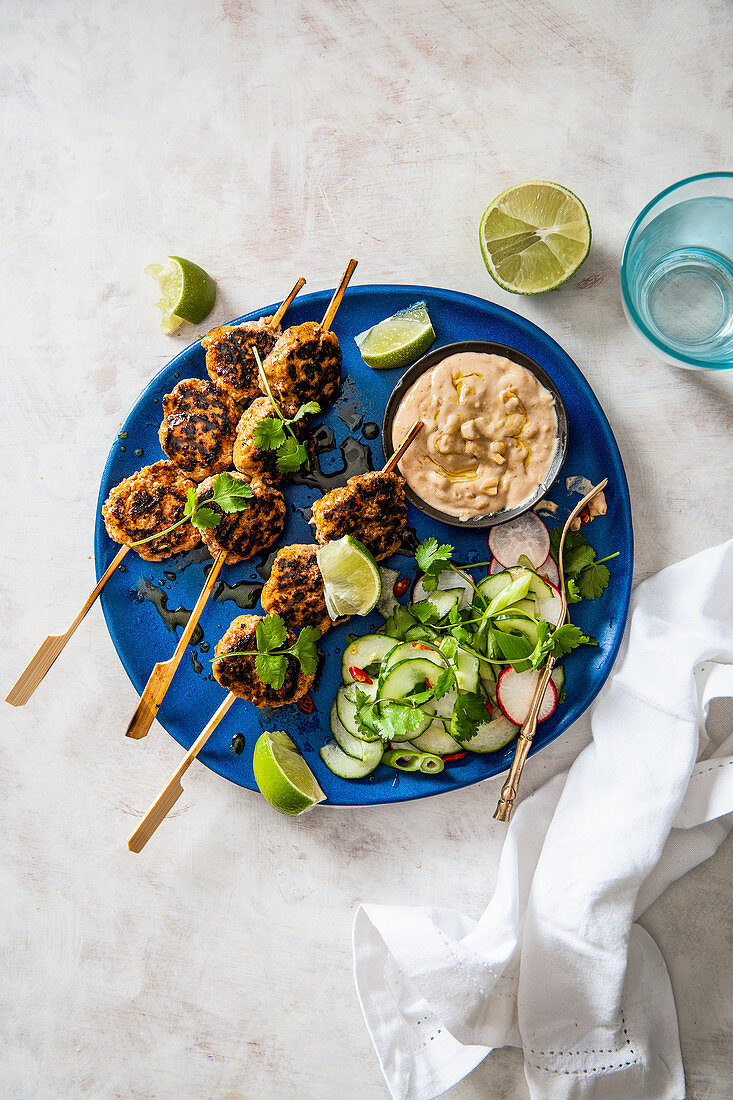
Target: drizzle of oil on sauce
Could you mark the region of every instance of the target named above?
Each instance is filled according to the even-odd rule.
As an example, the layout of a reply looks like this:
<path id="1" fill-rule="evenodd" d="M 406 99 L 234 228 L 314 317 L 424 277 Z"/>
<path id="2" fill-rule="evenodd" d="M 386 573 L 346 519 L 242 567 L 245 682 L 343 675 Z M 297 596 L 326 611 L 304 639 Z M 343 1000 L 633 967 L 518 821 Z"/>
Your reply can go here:
<path id="1" fill-rule="evenodd" d="M 342 383 L 342 391 L 341 396 L 334 406 L 334 412 L 350 431 L 358 429 L 362 422 L 365 409 L 358 399 L 357 392 L 351 379 L 345 378 Z"/>
<path id="2" fill-rule="evenodd" d="M 177 627 L 184 628 L 190 617 L 191 611 L 182 607 L 173 610 L 168 608 L 167 597 L 164 591 L 155 585 L 147 578 L 141 578 L 138 582 L 136 593 L 138 599 L 152 603 L 169 631 L 174 632 Z M 199 623 L 194 630 L 189 644 L 194 647 L 203 639 L 203 631 Z"/>
<path id="3" fill-rule="evenodd" d="M 164 577 L 168 579 L 171 583 L 177 580 L 177 575 L 174 571 L 164 570 Z"/>
<path id="4" fill-rule="evenodd" d="M 247 581 L 240 581 L 230 585 L 220 578 L 214 587 L 212 595 L 214 600 L 219 602 L 232 601 L 241 609 L 248 610 L 255 606 L 264 585 Z"/>
<path id="5" fill-rule="evenodd" d="M 268 580 L 271 574 L 275 558 L 281 547 L 274 547 L 276 548 L 267 553 L 263 558 L 261 562 L 257 567 L 257 572 L 264 581 Z"/>
<path id="6" fill-rule="evenodd" d="M 197 653 L 195 651 L 191 651 L 190 656 L 192 667 L 194 672 L 200 675 L 204 671 L 202 663 L 199 661 Z"/>
<path id="7" fill-rule="evenodd" d="M 414 557 L 419 541 L 415 527 L 407 526 L 403 535 L 402 543 L 396 553 L 401 555 Z"/>
<path id="8" fill-rule="evenodd" d="M 210 643 L 203 641 L 200 644 L 199 648 L 202 653 L 208 653 L 211 648 Z"/>

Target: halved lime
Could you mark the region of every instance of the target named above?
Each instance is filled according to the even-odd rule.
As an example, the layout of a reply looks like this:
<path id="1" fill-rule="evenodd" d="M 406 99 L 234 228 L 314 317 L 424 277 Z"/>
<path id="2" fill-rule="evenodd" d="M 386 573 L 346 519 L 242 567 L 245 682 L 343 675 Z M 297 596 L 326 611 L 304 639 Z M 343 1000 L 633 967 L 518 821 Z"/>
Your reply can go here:
<path id="1" fill-rule="evenodd" d="M 291 738 L 283 730 L 262 733 L 255 745 L 253 756 L 253 772 L 259 789 L 264 797 L 274 808 L 287 815 L 296 816 L 323 800 L 326 796 Z"/>
<path id="2" fill-rule="evenodd" d="M 214 281 L 208 273 L 192 261 L 180 257 L 170 256 L 166 265 L 152 264 L 145 267 L 145 273 L 154 278 L 160 286 L 162 297 L 157 304 L 162 313 L 161 328 L 167 334 L 175 332 L 184 321 L 194 324 L 200 323 L 212 311 L 216 297 L 216 289 Z"/>
<path id="3" fill-rule="evenodd" d="M 574 274 L 588 255 L 591 241 L 591 227 L 586 208 L 576 195 L 561 185 L 544 181 L 531 181 L 508 188 L 488 206 L 482 217 L 479 233 L 483 257 L 490 274 L 503 289 L 520 294 L 538 294 L 557 288 Z"/>
<path id="4" fill-rule="evenodd" d="M 317 560 L 324 582 L 326 607 L 331 618 L 336 619 L 344 615 L 365 615 L 373 609 L 381 595 L 381 579 L 379 569 L 373 555 L 360 541 L 347 534 L 340 539 L 329 542 L 317 549 Z"/>
<path id="5" fill-rule="evenodd" d="M 419 301 L 387 318 L 355 337 L 355 341 L 366 364 L 377 369 L 401 367 L 414 361 L 427 351 L 435 339 L 435 335 L 425 301 Z"/>

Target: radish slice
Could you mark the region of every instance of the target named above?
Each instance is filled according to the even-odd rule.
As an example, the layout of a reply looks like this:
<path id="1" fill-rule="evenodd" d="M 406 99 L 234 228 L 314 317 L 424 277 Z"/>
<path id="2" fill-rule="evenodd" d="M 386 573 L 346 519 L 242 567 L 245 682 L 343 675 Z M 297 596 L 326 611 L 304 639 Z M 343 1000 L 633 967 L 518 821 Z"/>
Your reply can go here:
<path id="1" fill-rule="evenodd" d="M 549 555 L 544 563 L 536 569 L 538 574 L 543 577 L 555 588 L 559 589 L 559 572 L 558 567 L 553 558 Z"/>
<path id="2" fill-rule="evenodd" d="M 527 512 L 513 520 L 490 529 L 488 540 L 489 549 L 494 557 L 505 566 L 515 566 L 523 554 L 531 561 L 534 569 L 543 564 L 547 559 L 550 549 L 549 531 L 543 521 L 534 512 Z"/>
<path id="3" fill-rule="evenodd" d="M 496 558 L 492 556 L 491 563 L 489 571 L 489 575 L 493 575 L 499 572 L 503 572 L 505 568 Z"/>
<path id="4" fill-rule="evenodd" d="M 560 620 L 562 608 L 562 601 L 560 592 L 555 585 L 551 585 L 554 591 L 552 596 L 538 600 L 539 617 L 554 626 L 557 626 Z"/>
<path id="5" fill-rule="evenodd" d="M 497 683 L 497 702 L 502 712 L 510 722 L 520 726 L 527 720 L 536 686 L 542 671 L 529 671 L 518 673 L 511 666 L 502 670 Z M 547 685 L 538 716 L 538 722 L 542 722 L 554 712 L 557 704 L 557 690 L 551 679 Z"/>
<path id="6" fill-rule="evenodd" d="M 474 593 L 474 587 L 471 582 L 451 569 L 448 569 L 439 574 L 438 579 L 437 589 L 442 591 L 463 589 L 463 591 L 459 599 L 459 610 L 471 605 Z M 412 596 L 412 602 L 417 603 L 429 597 L 431 593 L 425 591 L 422 575 L 415 583 Z"/>

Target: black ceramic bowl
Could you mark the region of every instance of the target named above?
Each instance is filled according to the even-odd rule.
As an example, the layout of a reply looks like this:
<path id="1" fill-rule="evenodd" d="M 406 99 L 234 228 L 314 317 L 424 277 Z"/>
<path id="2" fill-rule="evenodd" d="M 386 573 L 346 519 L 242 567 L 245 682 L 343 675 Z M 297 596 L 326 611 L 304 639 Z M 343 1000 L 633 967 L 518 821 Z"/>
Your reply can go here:
<path id="1" fill-rule="evenodd" d="M 487 341 L 464 341 L 446 345 L 431 351 L 407 369 L 390 396 L 384 413 L 381 436 L 385 460 L 396 451 L 392 439 L 392 428 L 397 409 L 404 396 L 419 376 L 449 356 L 465 352 L 481 352 L 503 356 L 527 368 L 553 396 L 557 420 L 559 443 L 547 475 L 533 496 L 519 506 L 465 520 L 442 512 L 419 498 L 408 484 L 406 491 L 407 498 L 414 506 L 430 518 L 455 527 L 468 528 L 488 528 L 510 520 L 530 510 L 540 501 L 557 479 L 566 456 L 568 441 L 568 424 L 565 406 L 555 383 L 542 367 L 524 353 L 504 345 Z"/>

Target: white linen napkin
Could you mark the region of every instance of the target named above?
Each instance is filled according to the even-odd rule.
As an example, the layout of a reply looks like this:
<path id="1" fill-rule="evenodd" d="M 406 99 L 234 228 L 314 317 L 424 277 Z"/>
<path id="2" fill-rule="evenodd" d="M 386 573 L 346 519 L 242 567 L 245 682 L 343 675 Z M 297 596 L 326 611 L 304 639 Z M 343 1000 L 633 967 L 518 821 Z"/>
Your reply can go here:
<path id="1" fill-rule="evenodd" d="M 354 926 L 355 980 L 363 1014 L 392 1097 L 396 1100 L 430 1100 L 458 1082 L 498 1045 L 522 1046 L 531 1098 L 679 1100 L 686 1095 L 675 1008 L 669 976 L 657 945 L 635 920 L 671 882 L 714 853 L 733 823 L 733 733 L 720 745 L 711 744 L 704 729 L 711 699 L 733 697 L 733 540 L 669 568 L 639 586 L 633 597 L 629 627 L 612 676 L 592 707 L 592 740 L 565 774 L 558 775 L 517 806 L 504 843 L 494 895 L 478 921 L 453 910 L 367 905 L 358 908 Z"/>

